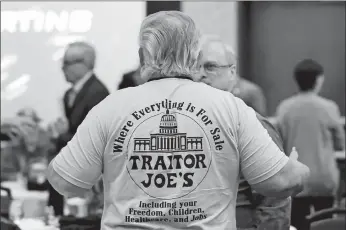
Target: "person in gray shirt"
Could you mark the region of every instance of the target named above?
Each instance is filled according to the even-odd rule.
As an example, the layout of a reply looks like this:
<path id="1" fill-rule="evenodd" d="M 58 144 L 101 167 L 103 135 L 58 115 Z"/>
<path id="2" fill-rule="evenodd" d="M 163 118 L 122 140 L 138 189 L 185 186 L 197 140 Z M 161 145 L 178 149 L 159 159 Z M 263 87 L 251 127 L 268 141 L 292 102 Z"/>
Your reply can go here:
<path id="1" fill-rule="evenodd" d="M 302 229 L 305 221 L 305 216 L 309 215 L 311 205 L 316 211 L 327 208 L 332 207 L 339 184 L 339 172 L 337 166 L 334 152 L 344 150 L 345 135 L 341 122 L 339 109 L 336 103 L 318 95 L 322 87 L 325 78 L 323 67 L 317 62 L 308 58 L 298 63 L 294 70 L 294 77 L 299 88 L 299 93 L 281 102 L 277 109 L 277 116 L 278 126 L 283 136 L 285 152 L 295 146 L 299 154 L 299 161 L 306 165 L 310 168 L 311 174 L 304 186 L 304 190 L 293 199 L 292 206 L 292 225 L 299 229 Z"/>

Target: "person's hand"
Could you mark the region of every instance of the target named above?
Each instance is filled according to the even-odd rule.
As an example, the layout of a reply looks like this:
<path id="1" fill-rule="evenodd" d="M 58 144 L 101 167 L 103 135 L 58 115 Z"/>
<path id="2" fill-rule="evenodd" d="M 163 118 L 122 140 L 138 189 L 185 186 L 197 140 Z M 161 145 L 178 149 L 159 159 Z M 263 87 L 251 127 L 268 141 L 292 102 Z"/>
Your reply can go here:
<path id="1" fill-rule="evenodd" d="M 57 133 L 56 135 L 54 127 L 52 123 L 48 124 L 46 131 L 47 135 L 52 138 L 56 138 L 57 137 Z"/>
<path id="2" fill-rule="evenodd" d="M 294 160 L 298 160 L 298 153 L 295 147 L 293 147 L 291 152 L 289 158 Z"/>
<path id="3" fill-rule="evenodd" d="M 53 124 L 52 129 L 53 127 L 54 132 L 58 134 L 59 135 L 63 134 L 68 132 L 68 125 L 67 121 L 61 118 L 58 118 Z"/>

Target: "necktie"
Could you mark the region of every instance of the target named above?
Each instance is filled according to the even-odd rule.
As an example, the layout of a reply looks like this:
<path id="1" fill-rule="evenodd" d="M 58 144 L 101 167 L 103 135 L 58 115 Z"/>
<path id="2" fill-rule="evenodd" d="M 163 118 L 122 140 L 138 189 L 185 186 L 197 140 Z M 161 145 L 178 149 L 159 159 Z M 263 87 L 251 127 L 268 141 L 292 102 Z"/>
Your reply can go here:
<path id="1" fill-rule="evenodd" d="M 73 106 L 75 98 L 76 98 L 77 92 L 72 88 L 69 93 L 68 96 L 68 107 L 72 108 L 71 107 Z"/>

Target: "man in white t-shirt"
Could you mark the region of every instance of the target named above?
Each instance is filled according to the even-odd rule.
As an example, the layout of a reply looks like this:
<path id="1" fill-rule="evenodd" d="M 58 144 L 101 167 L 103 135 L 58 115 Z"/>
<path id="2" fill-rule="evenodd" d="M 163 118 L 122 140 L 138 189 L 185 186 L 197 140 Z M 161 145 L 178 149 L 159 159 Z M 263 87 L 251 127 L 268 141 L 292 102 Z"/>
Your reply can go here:
<path id="1" fill-rule="evenodd" d="M 308 169 L 293 158 L 288 158 L 274 143 L 257 119 L 255 113 L 240 100 L 228 93 L 194 81 L 198 75 L 198 43 L 200 35 L 192 19 L 183 13 L 175 11 L 167 11 L 150 15 L 142 23 L 139 36 L 140 44 L 141 76 L 148 82 L 140 86 L 117 91 L 108 97 L 91 111 L 78 129 L 76 135 L 51 163 L 48 170 L 48 178 L 55 189 L 66 196 L 76 196 L 85 192 L 91 188 L 102 173 L 104 184 L 104 208 L 101 229 L 201 229 L 236 230 L 235 211 L 236 200 L 240 171 L 255 190 L 267 196 L 286 197 L 301 191 L 301 183 L 309 173 Z"/>

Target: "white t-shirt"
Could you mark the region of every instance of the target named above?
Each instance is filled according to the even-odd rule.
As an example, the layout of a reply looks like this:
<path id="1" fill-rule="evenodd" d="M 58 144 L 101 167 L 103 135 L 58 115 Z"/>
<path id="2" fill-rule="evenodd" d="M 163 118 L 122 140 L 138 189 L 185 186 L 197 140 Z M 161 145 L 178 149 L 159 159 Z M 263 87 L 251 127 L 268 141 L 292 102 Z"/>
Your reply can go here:
<path id="1" fill-rule="evenodd" d="M 102 174 L 104 182 L 104 206 L 102 225 L 102 230 L 129 229 L 188 229 L 229 230 L 236 229 L 235 214 L 236 200 L 240 171 L 251 185 L 265 180 L 274 175 L 287 163 L 288 159 L 272 141 L 267 132 L 257 119 L 254 111 L 230 93 L 215 89 L 202 83 L 198 83 L 185 79 L 170 78 L 152 81 L 140 86 L 117 91 L 109 96 L 92 110 L 78 129 L 76 134 L 53 162 L 53 168 L 61 176 L 72 184 L 89 190 Z"/>

